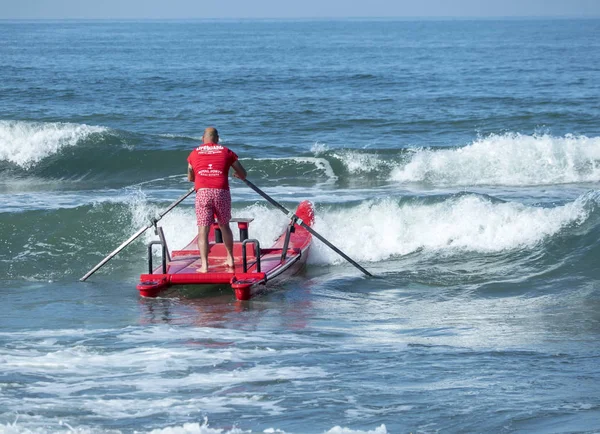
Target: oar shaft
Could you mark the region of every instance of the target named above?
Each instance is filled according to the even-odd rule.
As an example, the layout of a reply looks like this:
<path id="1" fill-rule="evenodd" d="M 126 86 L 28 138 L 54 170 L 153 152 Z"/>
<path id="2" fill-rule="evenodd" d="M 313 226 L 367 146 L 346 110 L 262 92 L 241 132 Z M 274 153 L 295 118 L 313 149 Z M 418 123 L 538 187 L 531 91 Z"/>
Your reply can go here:
<path id="1" fill-rule="evenodd" d="M 244 182 L 251 188 L 264 198 L 270 203 L 274 206 L 279 209 L 286 214 L 290 214 L 288 210 L 256 186 L 250 181 L 248 179 L 244 179 L 243 182 Z"/>
<path id="2" fill-rule="evenodd" d="M 273 205 L 287 215 L 298 219 L 297 223 L 304 227 L 309 232 L 345 259 L 366 275 L 372 277 L 372 274 L 365 269 L 338 248 L 323 237 L 308 225 L 299 219 L 295 214 L 291 213 L 284 207 L 252 183 L 251 181 L 244 179 L 243 181 L 251 188 Z"/>
<path id="3" fill-rule="evenodd" d="M 104 265 L 111 259 L 128 245 L 136 239 L 174 208 L 192 193 L 196 189 L 192 188 L 190 190 L 170 205 L 166 210 L 159 214 L 158 218 L 152 221 L 153 222 L 141 229 L 124 242 L 112 252 L 92 269 L 81 278 L 80 281 L 84 281 L 93 274 L 100 268 Z"/>

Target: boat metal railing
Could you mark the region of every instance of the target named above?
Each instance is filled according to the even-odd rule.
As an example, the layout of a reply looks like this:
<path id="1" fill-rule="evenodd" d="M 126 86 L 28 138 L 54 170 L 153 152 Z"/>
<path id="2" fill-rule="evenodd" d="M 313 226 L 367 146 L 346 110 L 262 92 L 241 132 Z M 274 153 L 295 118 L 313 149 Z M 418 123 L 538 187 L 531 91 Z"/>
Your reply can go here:
<path id="1" fill-rule="evenodd" d="M 244 273 L 246 273 L 248 268 L 247 263 L 248 263 L 247 258 L 247 251 L 246 247 L 249 243 L 254 245 L 256 261 L 256 271 L 261 273 L 261 266 L 260 257 L 261 253 L 260 244 L 257 239 L 247 239 L 242 242 L 242 268 Z"/>
<path id="2" fill-rule="evenodd" d="M 159 236 L 159 241 L 153 241 L 148 244 L 148 260 L 149 274 L 153 274 L 153 245 L 161 245 L 161 256 L 162 270 L 162 274 L 166 274 L 167 266 L 167 261 L 171 262 L 171 258 L 168 250 L 166 241 L 162 227 L 156 225 L 155 230 L 155 234 Z"/>
<path id="3" fill-rule="evenodd" d="M 281 262 L 284 262 L 286 258 L 288 248 L 291 235 L 291 233 L 295 232 L 295 222 L 293 219 L 288 226 L 282 250 L 281 258 Z"/>
<path id="4" fill-rule="evenodd" d="M 166 245 L 161 241 L 151 241 L 148 245 L 148 260 L 149 274 L 153 274 L 153 245 L 161 245 L 162 265 L 162 274 L 166 274 L 167 264 L 167 252 Z"/>

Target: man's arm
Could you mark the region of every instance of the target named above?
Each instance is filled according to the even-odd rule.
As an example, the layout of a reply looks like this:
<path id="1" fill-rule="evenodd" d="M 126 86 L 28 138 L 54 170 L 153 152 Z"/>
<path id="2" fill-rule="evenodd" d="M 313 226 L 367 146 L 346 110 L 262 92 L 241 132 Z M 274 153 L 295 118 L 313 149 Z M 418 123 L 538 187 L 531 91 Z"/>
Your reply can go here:
<path id="1" fill-rule="evenodd" d="M 247 173 L 245 169 L 237 159 L 231 166 L 234 170 L 234 172 L 233 176 L 240 179 L 244 180 L 246 178 L 247 174 Z"/>
<path id="2" fill-rule="evenodd" d="M 195 176 L 193 168 L 190 164 L 188 164 L 188 168 L 187 173 L 188 181 L 193 182 L 195 181 Z"/>

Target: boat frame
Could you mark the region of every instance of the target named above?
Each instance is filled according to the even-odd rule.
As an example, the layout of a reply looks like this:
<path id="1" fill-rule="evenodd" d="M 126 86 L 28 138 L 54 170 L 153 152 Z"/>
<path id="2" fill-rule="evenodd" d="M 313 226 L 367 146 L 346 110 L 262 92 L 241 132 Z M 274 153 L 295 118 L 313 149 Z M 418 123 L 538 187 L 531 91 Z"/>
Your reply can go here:
<path id="1" fill-rule="evenodd" d="M 296 214 L 291 215 L 286 230 L 270 248 L 261 248 L 259 240 L 248 238 L 249 225 L 254 219 L 242 218 L 234 218 L 230 222 L 237 223 L 240 240 L 234 241 L 233 252 L 236 265 L 233 269 L 217 263 L 226 259 L 226 251 L 218 224 L 212 224 L 209 234 L 209 272 L 201 273 L 196 271 L 200 264 L 200 256 L 197 247 L 197 235 L 184 249 L 174 251 L 170 255 L 162 228 L 154 226 L 159 239 L 148 243 L 148 273 L 140 275 L 140 283 L 136 286 L 142 297 L 156 297 L 163 291 L 173 285 L 230 284 L 238 300 L 247 300 L 265 290 L 266 284 L 283 280 L 299 272 L 306 262 L 308 253 L 312 240 L 312 234 L 301 226 L 301 222 L 310 226 L 314 223 L 314 207 L 309 201 L 303 201 L 298 207 Z M 157 245 L 161 245 L 161 264 L 155 268 L 153 264 L 153 248 Z"/>

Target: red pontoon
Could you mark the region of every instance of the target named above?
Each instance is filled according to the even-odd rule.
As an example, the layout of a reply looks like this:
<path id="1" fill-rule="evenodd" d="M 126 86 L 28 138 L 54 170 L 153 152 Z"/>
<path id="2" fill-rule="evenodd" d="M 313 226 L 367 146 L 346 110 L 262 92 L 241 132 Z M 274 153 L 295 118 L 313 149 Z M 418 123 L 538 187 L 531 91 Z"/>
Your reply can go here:
<path id="1" fill-rule="evenodd" d="M 196 237 L 182 250 L 173 251 L 170 256 L 160 226 L 158 232 L 161 241 L 149 243 L 149 274 L 142 274 L 137 288 L 143 297 L 155 297 L 162 291 L 174 285 L 230 284 L 238 300 L 247 300 L 264 290 L 267 282 L 284 279 L 298 272 L 306 262 L 308 252 L 312 239 L 311 233 L 300 224 L 312 226 L 314 222 L 314 210 L 310 201 L 303 201 L 298 207 L 286 231 L 268 248 L 261 248 L 258 240 L 248 238 L 248 227 L 253 219 L 231 219 L 238 225 L 240 240 L 234 242 L 234 252 L 235 268 L 228 268 L 225 264 L 226 252 L 217 224 L 212 226 L 209 235 L 209 272 L 199 274 L 200 260 Z M 162 245 L 162 264 L 156 268 L 152 268 L 152 247 L 155 243 Z"/>

